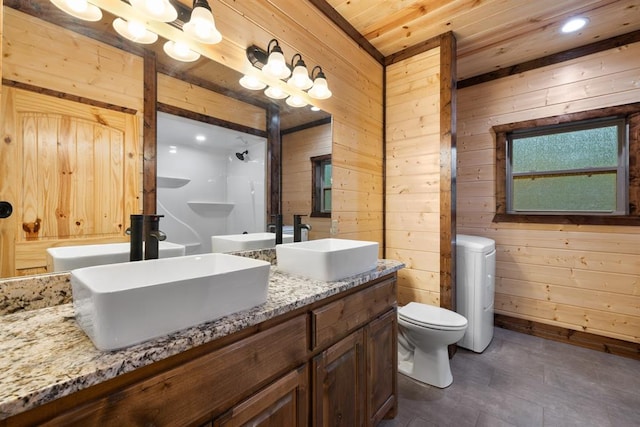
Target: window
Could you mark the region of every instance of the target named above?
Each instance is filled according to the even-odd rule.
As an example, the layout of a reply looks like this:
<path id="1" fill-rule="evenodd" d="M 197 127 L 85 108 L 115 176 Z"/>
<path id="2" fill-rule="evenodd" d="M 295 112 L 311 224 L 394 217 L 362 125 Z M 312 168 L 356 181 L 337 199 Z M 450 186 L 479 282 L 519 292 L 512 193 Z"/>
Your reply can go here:
<path id="1" fill-rule="evenodd" d="M 324 155 L 311 158 L 312 168 L 312 217 L 331 217 L 331 194 L 332 174 L 331 155 Z"/>
<path id="2" fill-rule="evenodd" d="M 519 222 L 640 225 L 640 103 L 631 104 L 520 122 L 494 126 L 496 149 L 496 213 L 493 222 Z"/>
<path id="3" fill-rule="evenodd" d="M 625 215 L 627 208 L 627 154 L 628 143 L 626 119 L 608 118 L 513 131 L 507 134 L 507 213 L 614 215 Z"/>

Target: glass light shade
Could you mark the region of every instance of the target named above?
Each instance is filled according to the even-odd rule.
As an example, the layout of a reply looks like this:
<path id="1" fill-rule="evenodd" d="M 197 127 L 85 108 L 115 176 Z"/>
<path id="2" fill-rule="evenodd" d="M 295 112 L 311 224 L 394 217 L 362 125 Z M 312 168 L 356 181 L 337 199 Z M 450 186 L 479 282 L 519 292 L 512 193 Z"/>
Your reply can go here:
<path id="1" fill-rule="evenodd" d="M 270 86 L 264 92 L 267 97 L 274 99 L 283 99 L 289 96 L 289 94 L 288 94 L 278 87 Z"/>
<path id="2" fill-rule="evenodd" d="M 313 86 L 308 92 L 309 96 L 316 99 L 326 99 L 332 96 L 332 92 L 329 90 L 327 82 L 325 78 L 321 77 L 317 77 L 314 81 Z"/>
<path id="3" fill-rule="evenodd" d="M 116 18 L 113 22 L 114 29 L 122 36 L 137 43 L 148 44 L 154 43 L 158 39 L 158 35 L 146 29 L 144 25 L 140 22 L 135 20 L 127 21 L 121 18 Z"/>
<path id="4" fill-rule="evenodd" d="M 82 20 L 95 22 L 100 20 L 102 17 L 102 12 L 100 8 L 87 2 L 87 0 L 51 0 L 52 5 L 53 4 L 61 10 L 74 17 Z"/>
<path id="5" fill-rule="evenodd" d="M 177 11 L 174 6 L 170 4 L 168 0 L 130 0 L 131 5 L 146 16 L 151 19 L 162 22 L 171 22 L 177 19 Z"/>
<path id="6" fill-rule="evenodd" d="M 190 21 L 184 24 L 183 28 L 184 32 L 200 42 L 208 44 L 214 44 L 218 43 L 222 40 L 222 36 L 215 26 L 215 22 L 212 13 L 204 7 L 198 6 L 192 10 Z"/>
<path id="7" fill-rule="evenodd" d="M 269 55 L 267 63 L 262 69 L 263 72 L 268 75 L 280 79 L 284 79 L 290 76 L 291 72 L 287 65 L 283 55 L 278 46 L 276 46 Z"/>
<path id="8" fill-rule="evenodd" d="M 167 55 L 176 60 L 184 62 L 193 62 L 200 58 L 200 54 L 191 50 L 186 44 L 180 42 L 168 41 L 164 44 L 163 49 Z"/>
<path id="9" fill-rule="evenodd" d="M 306 101 L 300 97 L 294 95 L 290 96 L 286 99 L 286 104 L 293 107 L 303 107 L 307 105 Z"/>
<path id="10" fill-rule="evenodd" d="M 297 64 L 293 70 L 291 78 L 286 82 L 290 85 L 296 88 L 303 90 L 310 89 L 313 85 L 313 81 L 309 78 L 307 68 L 303 65 Z"/>
<path id="11" fill-rule="evenodd" d="M 239 83 L 244 87 L 251 90 L 261 90 L 265 88 L 266 84 L 261 81 L 257 78 L 253 76 L 248 75 L 244 75 L 240 80 Z"/>

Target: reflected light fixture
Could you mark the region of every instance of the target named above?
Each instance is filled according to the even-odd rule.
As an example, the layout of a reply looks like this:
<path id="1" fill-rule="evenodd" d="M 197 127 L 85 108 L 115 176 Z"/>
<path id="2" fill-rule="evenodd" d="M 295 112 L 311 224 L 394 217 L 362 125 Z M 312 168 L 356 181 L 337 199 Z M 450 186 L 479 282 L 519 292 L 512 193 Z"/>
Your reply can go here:
<path id="1" fill-rule="evenodd" d="M 253 76 L 248 75 L 244 75 L 240 80 L 239 83 L 244 87 L 251 90 L 260 90 L 265 88 L 266 84 L 261 81 L 257 78 Z"/>
<path id="2" fill-rule="evenodd" d="M 142 22 L 135 20 L 126 21 L 121 18 L 116 18 L 113 22 L 113 26 L 117 33 L 131 41 L 143 44 L 150 44 L 158 40 L 158 35 L 146 29 L 146 28 Z"/>
<path id="3" fill-rule="evenodd" d="M 95 22 L 100 20 L 102 17 L 102 12 L 100 8 L 90 3 L 86 0 L 51 0 L 51 3 L 61 10 L 74 17 L 82 20 Z"/>
<path id="4" fill-rule="evenodd" d="M 272 39 L 269 43 L 267 50 L 268 54 L 267 63 L 262 67 L 262 71 L 269 76 L 280 79 L 286 79 L 292 74 L 286 62 L 281 49 L 276 39 Z M 275 44 L 272 46 L 275 41 Z"/>
<path id="5" fill-rule="evenodd" d="M 326 78 L 320 66 L 315 66 L 312 71 L 313 86 L 308 92 L 309 96 L 316 99 L 326 99 L 332 96 L 332 92 L 329 90 Z M 313 77 L 315 70 L 319 70 L 315 77 Z"/>
<path id="6" fill-rule="evenodd" d="M 295 95 L 291 95 L 285 101 L 287 105 L 298 108 L 303 107 L 307 105 L 307 103 L 304 99 L 300 97 Z"/>
<path id="7" fill-rule="evenodd" d="M 179 41 L 175 42 L 170 40 L 163 45 L 164 52 L 172 58 L 179 61 L 186 62 L 191 62 L 195 61 L 200 58 L 200 54 L 190 49 L 185 43 Z"/>
<path id="8" fill-rule="evenodd" d="M 282 99 L 286 98 L 290 95 L 289 94 L 283 91 L 280 87 L 274 86 L 270 86 L 264 92 L 267 97 L 274 99 Z"/>
<path id="9" fill-rule="evenodd" d="M 562 26 L 561 31 L 564 33 L 569 33 L 577 31 L 581 29 L 588 23 L 588 19 L 581 17 L 574 17 L 569 20 Z"/>
<path id="10" fill-rule="evenodd" d="M 210 6 L 206 0 L 194 0 L 193 8 L 189 22 L 185 23 L 182 30 L 197 41 L 207 44 L 214 44 L 218 43 L 222 40 L 222 36 L 215 26 L 215 21 Z"/>
<path id="11" fill-rule="evenodd" d="M 287 82 L 290 85 L 296 88 L 301 90 L 305 90 L 311 88 L 314 82 L 309 78 L 308 71 L 300 53 L 296 53 L 293 57 L 291 62 L 293 70 L 291 76 Z M 299 60 L 293 65 L 294 61 L 297 56 Z"/>
<path id="12" fill-rule="evenodd" d="M 137 10 L 147 16 L 151 19 L 162 22 L 171 22 L 177 20 L 177 11 L 173 5 L 167 0 L 130 0 L 130 4 Z"/>

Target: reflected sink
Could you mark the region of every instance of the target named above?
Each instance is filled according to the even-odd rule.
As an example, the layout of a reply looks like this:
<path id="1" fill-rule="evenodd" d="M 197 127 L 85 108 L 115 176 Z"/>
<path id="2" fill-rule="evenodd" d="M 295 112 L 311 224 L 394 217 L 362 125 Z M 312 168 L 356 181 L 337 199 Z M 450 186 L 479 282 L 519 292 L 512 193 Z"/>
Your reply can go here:
<path id="1" fill-rule="evenodd" d="M 263 249 L 275 247 L 275 233 L 265 232 L 259 233 L 238 234 L 230 235 L 219 235 L 211 237 L 212 248 L 212 252 L 232 252 Z M 283 243 L 288 243 L 293 242 L 293 235 L 283 234 Z"/>
<path id="2" fill-rule="evenodd" d="M 277 264 L 279 270 L 286 272 L 324 281 L 334 281 L 375 269 L 377 265 L 378 249 L 378 243 L 374 242 L 331 238 L 278 245 L 276 246 Z"/>
<path id="3" fill-rule="evenodd" d="M 226 254 L 204 254 L 172 258 L 89 267 L 73 270 L 71 274 L 73 301 L 77 322 L 99 350 L 107 351 L 121 348 L 228 315 L 264 303 L 267 299 L 270 263 L 263 261 Z"/>
<path id="4" fill-rule="evenodd" d="M 130 258 L 130 243 L 113 243 L 109 244 L 83 245 L 73 246 L 55 247 L 47 249 L 47 266 L 49 272 L 56 272 L 67 271 L 79 268 L 108 264 L 128 262 Z M 165 241 L 159 242 L 159 257 L 162 258 L 181 256 L 185 256 L 185 246 Z"/>

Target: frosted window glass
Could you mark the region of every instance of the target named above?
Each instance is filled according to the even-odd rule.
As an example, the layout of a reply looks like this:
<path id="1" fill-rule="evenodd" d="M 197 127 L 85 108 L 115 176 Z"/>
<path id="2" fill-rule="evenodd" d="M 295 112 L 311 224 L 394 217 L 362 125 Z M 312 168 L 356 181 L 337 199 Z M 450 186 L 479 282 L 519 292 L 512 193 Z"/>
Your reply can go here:
<path id="1" fill-rule="evenodd" d="M 512 206 L 515 211 L 576 211 L 589 212 L 594 211 L 607 212 L 616 211 L 616 173 L 605 173 L 603 174 L 539 177 L 514 177 L 513 186 L 513 199 Z"/>
<path id="2" fill-rule="evenodd" d="M 600 128 L 582 130 L 537 136 L 521 137 L 514 136 L 512 143 L 512 172 L 516 173 L 607 167 L 616 167 L 618 160 L 618 143 L 617 126 L 608 126 Z"/>

